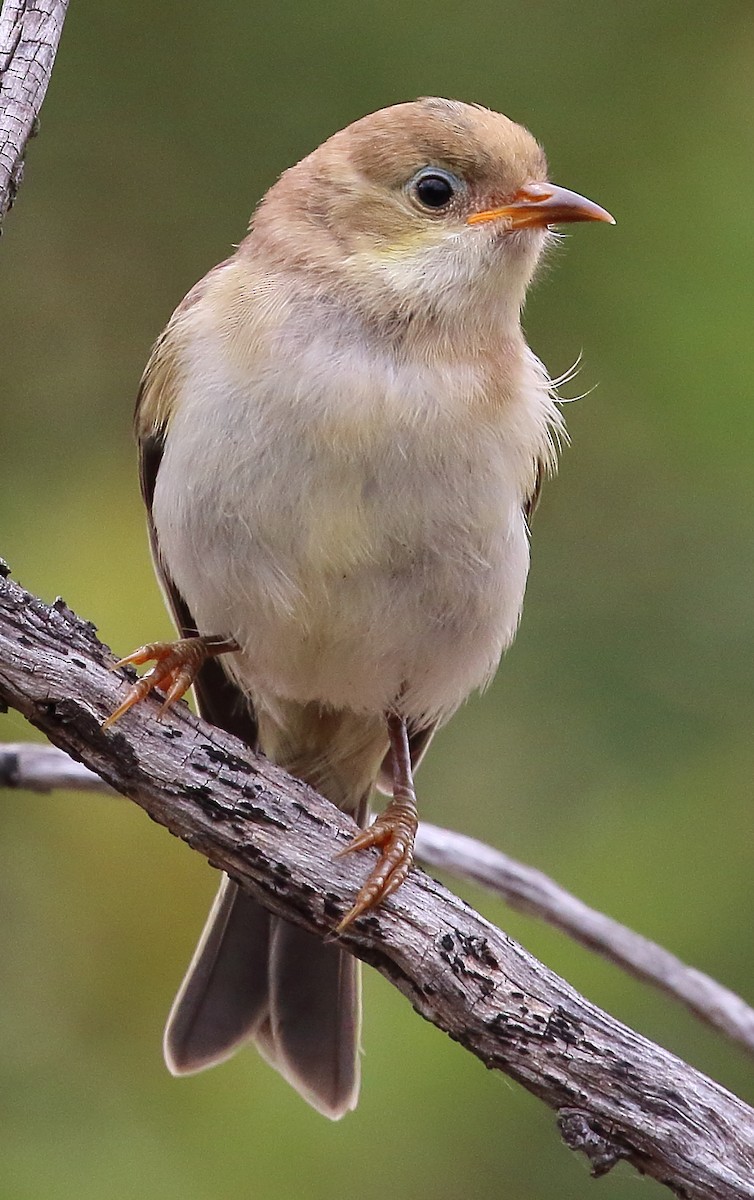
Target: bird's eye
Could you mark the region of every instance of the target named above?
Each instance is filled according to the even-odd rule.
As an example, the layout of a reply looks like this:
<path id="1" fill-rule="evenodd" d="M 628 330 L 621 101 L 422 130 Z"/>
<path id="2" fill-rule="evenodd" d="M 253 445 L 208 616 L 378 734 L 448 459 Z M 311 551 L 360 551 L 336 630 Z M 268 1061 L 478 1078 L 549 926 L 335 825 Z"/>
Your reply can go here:
<path id="1" fill-rule="evenodd" d="M 422 170 L 412 181 L 411 189 L 419 204 L 424 208 L 438 211 L 447 207 L 455 196 L 459 186 L 458 182 L 451 174 L 436 168 Z"/>

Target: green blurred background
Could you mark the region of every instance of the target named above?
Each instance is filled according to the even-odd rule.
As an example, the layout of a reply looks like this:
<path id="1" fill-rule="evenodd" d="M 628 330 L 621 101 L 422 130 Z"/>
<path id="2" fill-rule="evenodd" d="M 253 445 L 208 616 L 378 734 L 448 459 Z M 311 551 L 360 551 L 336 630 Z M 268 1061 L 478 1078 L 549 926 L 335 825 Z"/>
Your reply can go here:
<path id="1" fill-rule="evenodd" d="M 274 6 L 231 0 L 119 4 L 81 0 L 72 7 L 23 187 L 0 246 L 2 368 L 0 550 L 23 583 L 50 599 L 60 592 L 121 653 L 170 631 L 149 562 L 129 430 L 133 400 L 150 344 L 185 291 L 242 236 L 250 209 L 279 172 L 344 124 L 373 108 L 425 93 L 479 100 L 527 124 L 548 148 L 553 178 L 610 208 L 618 227 L 575 227 L 536 287 L 525 318 L 530 341 L 555 374 L 585 354 L 567 417 L 573 441 L 535 519 L 533 568 L 522 632 L 489 694 L 467 706 L 437 740 L 419 779 L 425 816 L 475 834 L 540 867 L 587 899 L 753 999 L 751 807 L 754 711 L 751 547 L 754 541 L 752 296 L 754 161 L 754 9 L 748 0 L 469 4 L 283 0 Z M 217 881 L 208 866 L 125 802 L 90 797 L 6 795 L 2 805 L 0 1049 L 0 1196 L 10 1198 L 319 1200 L 484 1197 L 550 1200 L 668 1194 L 622 1167 L 598 1184 L 559 1142 L 551 1112 L 422 1022 L 382 979 L 367 973 L 363 1100 L 357 1112 L 334 1126 L 314 1114 L 250 1051 L 207 1075 L 176 1082 L 162 1068 L 160 1029 Z M 751 1100 L 754 1072 L 743 1053 L 622 973 L 477 891 L 464 890 L 476 904 L 595 1001 Z M 31 736 L 12 713 L 0 719 L 3 740 Z"/>

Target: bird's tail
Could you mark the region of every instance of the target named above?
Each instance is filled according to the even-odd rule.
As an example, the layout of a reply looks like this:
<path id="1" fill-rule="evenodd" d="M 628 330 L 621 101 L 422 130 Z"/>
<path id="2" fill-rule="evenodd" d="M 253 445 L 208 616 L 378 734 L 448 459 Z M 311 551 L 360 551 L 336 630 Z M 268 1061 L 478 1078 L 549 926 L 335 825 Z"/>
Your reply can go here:
<path id="1" fill-rule="evenodd" d="M 244 1042 L 252 1038 L 265 1059 L 277 1069 L 315 1109 L 335 1120 L 356 1106 L 359 1091 L 360 969 L 352 955 L 272 915 L 225 877 L 168 1020 L 164 1041 L 165 1061 L 174 1074 L 193 1073 L 226 1059 Z M 286 706 L 285 719 L 260 721 L 260 741 L 266 753 L 297 776 L 306 780 L 344 809 L 352 811 L 361 825 L 366 821 L 368 797 L 386 748 L 386 736 L 381 722 L 351 714 L 323 713 L 314 706 Z"/>

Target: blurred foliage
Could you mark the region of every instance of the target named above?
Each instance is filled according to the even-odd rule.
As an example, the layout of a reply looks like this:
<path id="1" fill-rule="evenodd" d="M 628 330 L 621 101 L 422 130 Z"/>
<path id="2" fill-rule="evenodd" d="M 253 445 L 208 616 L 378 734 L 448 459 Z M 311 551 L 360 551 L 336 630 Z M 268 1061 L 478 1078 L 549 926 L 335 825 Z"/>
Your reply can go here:
<path id="1" fill-rule="evenodd" d="M 186 289 L 240 239 L 253 204 L 281 170 L 357 115 L 397 100 L 435 93 L 482 101 L 528 124 L 549 150 L 553 178 L 609 207 L 618 227 L 576 227 L 541 278 L 525 317 L 531 343 L 556 374 L 585 353 L 568 419 L 573 442 L 535 520 L 533 568 L 522 632 L 489 694 L 467 706 L 438 739 L 420 776 L 424 814 L 500 845 L 752 998 L 752 566 L 754 514 L 751 320 L 754 8 L 746 0 L 598 3 L 425 4 L 219 0 L 80 2 L 72 7 L 23 187 L 0 244 L 3 395 L 0 548 L 20 581 L 49 598 L 60 592 L 122 653 L 170 629 L 149 565 L 130 437 L 131 404 L 150 343 Z M 169 1079 L 160 1060 L 160 1028 L 216 884 L 211 870 L 127 804 L 88 797 L 6 795 L 2 805 L 0 1061 L 0 1196 L 21 1200 L 247 1197 L 251 1200 L 448 1197 L 574 1200 L 597 1186 L 605 1200 L 661 1193 L 623 1167 L 597 1185 L 558 1140 L 551 1113 L 430 1028 L 378 977 L 366 978 L 364 1086 L 360 1110 L 335 1127 L 313 1113 L 251 1053 L 191 1081 Z M 595 1001 L 751 1099 L 753 1064 L 674 1006 L 554 933 L 473 891 L 469 897 Z M 5 741 L 30 736 L 20 717 L 0 718 Z"/>

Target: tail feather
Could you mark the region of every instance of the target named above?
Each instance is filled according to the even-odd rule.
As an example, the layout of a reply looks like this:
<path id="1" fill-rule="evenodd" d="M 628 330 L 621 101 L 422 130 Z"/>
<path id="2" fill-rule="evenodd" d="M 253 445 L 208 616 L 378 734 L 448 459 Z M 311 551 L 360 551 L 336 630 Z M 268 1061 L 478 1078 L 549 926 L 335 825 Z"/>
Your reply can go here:
<path id="1" fill-rule="evenodd" d="M 348 953 L 286 922 L 273 919 L 269 966 L 271 1043 L 274 1054 L 272 1063 L 309 1103 L 325 1116 L 337 1120 L 357 1105 L 360 1081 L 359 1040 L 361 1013 L 360 964 Z"/>
<path id="2" fill-rule="evenodd" d="M 335 1120 L 356 1106 L 359 1091 L 360 965 L 349 953 L 269 914 L 225 877 L 167 1024 L 164 1045 L 166 1064 L 175 1075 L 198 1071 L 230 1056 L 245 1041 L 253 1038 L 260 1053 L 316 1110 Z M 369 794 L 387 747 L 383 721 L 354 714 L 327 712 L 315 705 L 299 706 L 290 704 L 279 725 L 263 712 L 260 718 L 260 742 L 269 757 L 315 786 L 364 826 Z"/>
<path id="3" fill-rule="evenodd" d="M 356 1106 L 359 1091 L 360 965 L 349 953 L 271 915 L 224 876 L 198 946 L 167 1021 L 163 1055 L 173 1075 L 192 1074 L 229 1058 L 242 1043 L 252 1038 L 261 1054 L 320 1113 L 336 1120 Z"/>
<path id="4" fill-rule="evenodd" d="M 269 913 L 224 876 L 195 953 L 169 1015 L 164 1036 L 164 1057 L 171 1074 L 180 1075 L 197 1072 L 229 1057 L 239 1045 L 253 1035 L 269 1013 L 268 968 L 271 917 Z"/>

